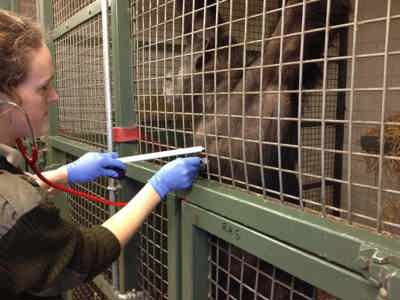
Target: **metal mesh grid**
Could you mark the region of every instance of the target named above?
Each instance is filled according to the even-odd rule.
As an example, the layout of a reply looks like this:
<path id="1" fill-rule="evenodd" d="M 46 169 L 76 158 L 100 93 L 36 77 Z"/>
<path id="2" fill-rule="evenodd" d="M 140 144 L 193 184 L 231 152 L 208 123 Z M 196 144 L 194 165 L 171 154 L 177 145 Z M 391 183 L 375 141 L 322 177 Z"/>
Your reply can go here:
<path id="1" fill-rule="evenodd" d="M 80 10 L 88 5 L 93 2 L 95 1 L 93 0 L 53 0 L 52 4 L 53 10 L 53 18 L 54 26 L 56 27 L 64 22 L 69 18 L 71 17 Z"/>
<path id="2" fill-rule="evenodd" d="M 37 13 L 36 0 L 19 0 L 21 1 L 17 1 L 17 6 L 18 4 L 17 11 L 18 13 L 24 16 L 30 17 L 32 19 L 36 20 L 37 18 Z"/>
<path id="3" fill-rule="evenodd" d="M 157 207 L 155 211 L 147 218 L 139 233 L 140 241 L 140 253 L 138 257 L 139 263 L 139 267 L 138 271 L 139 277 L 139 290 L 144 291 L 144 299 L 168 299 L 168 230 L 167 207 L 166 202 Z"/>
<path id="4" fill-rule="evenodd" d="M 208 299 L 250 300 L 254 299 L 263 300 L 334 300 L 338 299 L 332 296 L 304 281 L 232 245 L 225 241 L 214 236 L 210 235 L 209 240 L 209 252 L 208 261 L 209 273 L 208 275 L 209 287 Z"/>
<path id="5" fill-rule="evenodd" d="M 111 300 L 93 283 L 87 283 L 89 284 L 79 286 L 79 287 L 74 289 L 72 293 L 72 300 Z"/>
<path id="6" fill-rule="evenodd" d="M 388 166 L 398 163 L 399 153 L 385 151 L 388 138 L 379 139 L 390 125 L 400 126 L 393 118 L 400 108 L 396 100 L 399 95 L 399 75 L 396 69 L 400 52 L 400 3 L 388 0 L 378 4 L 356 0 L 349 1 L 351 9 L 340 8 L 345 1 L 302 1 L 288 0 L 283 7 L 281 1 L 234 1 L 206 1 L 206 9 L 203 1 L 131 0 L 133 55 L 133 73 L 138 119 L 142 135 L 140 146 L 142 153 L 198 144 L 206 145 L 209 161 L 207 172 L 208 178 L 231 184 L 277 198 L 303 208 L 318 210 L 322 216 L 335 216 L 350 223 L 357 222 L 374 228 L 379 232 L 400 233 L 400 182 Z M 331 3 L 331 18 L 326 18 L 327 12 L 311 14 L 318 3 Z M 290 28 L 294 11 L 304 10 L 312 12 L 295 20 L 297 25 Z M 365 147 L 365 139 L 375 127 L 374 147 Z M 268 71 L 275 74 L 274 84 L 266 87 L 259 84 L 269 76 Z M 278 104 L 273 115 L 266 113 L 268 103 L 273 97 Z M 306 82 L 313 76 L 311 72 L 313 63 L 321 72 L 314 83 Z M 294 57 L 289 57 L 288 50 L 292 40 L 297 40 Z M 375 160 L 375 172 L 367 171 L 368 160 Z M 290 114 L 286 109 L 288 101 L 296 104 Z M 257 58 L 262 53 L 276 53 L 274 57 Z M 186 8 L 184 18 L 178 8 L 183 2 Z M 280 21 L 290 27 L 282 34 Z M 265 138 L 267 130 L 274 132 L 274 136 Z M 320 53 L 310 53 L 310 49 L 321 49 Z M 191 6 L 194 2 L 197 6 L 194 11 Z"/>
<path id="7" fill-rule="evenodd" d="M 85 23 L 80 25 L 54 42 L 55 48 L 56 84 L 60 98 L 58 103 L 59 133 L 61 135 L 77 141 L 105 148 L 107 143 L 106 128 L 106 118 L 104 94 L 103 59 L 102 47 L 101 16 L 96 16 Z"/>
<path id="8" fill-rule="evenodd" d="M 95 225 L 99 225 L 106 221 L 111 216 L 110 207 L 104 204 L 90 201 L 79 197 L 68 194 L 65 195 L 69 204 L 68 216 L 72 223 L 88 228 Z M 88 192 L 107 199 L 109 198 L 109 194 L 107 188 L 108 185 L 107 178 L 101 178 L 93 182 L 81 185 L 73 185 L 78 190 Z M 103 273 L 103 274 L 108 282 L 112 283 L 112 276 L 111 267 Z M 73 162 L 76 158 L 67 154 L 67 162 Z M 118 199 L 118 192 L 116 192 L 116 199 Z"/>

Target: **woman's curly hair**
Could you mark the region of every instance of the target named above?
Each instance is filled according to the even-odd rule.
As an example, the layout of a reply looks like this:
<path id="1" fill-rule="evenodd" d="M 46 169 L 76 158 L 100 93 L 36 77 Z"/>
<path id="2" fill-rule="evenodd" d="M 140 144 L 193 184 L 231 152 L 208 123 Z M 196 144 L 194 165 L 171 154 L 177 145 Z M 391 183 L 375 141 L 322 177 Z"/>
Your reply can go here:
<path id="1" fill-rule="evenodd" d="M 40 49 L 44 43 L 44 36 L 39 24 L 26 17 L 19 16 L 9 11 L 4 10 L 0 10 L 0 92 L 11 96 L 18 85 L 23 82 L 29 72 L 32 50 Z"/>

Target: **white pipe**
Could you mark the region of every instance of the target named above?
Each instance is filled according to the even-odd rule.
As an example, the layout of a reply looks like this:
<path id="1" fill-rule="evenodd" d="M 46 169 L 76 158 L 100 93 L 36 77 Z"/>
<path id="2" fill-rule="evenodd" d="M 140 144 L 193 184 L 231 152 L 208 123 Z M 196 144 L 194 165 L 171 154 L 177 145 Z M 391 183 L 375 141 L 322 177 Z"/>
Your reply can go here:
<path id="1" fill-rule="evenodd" d="M 112 122 L 112 102 L 111 91 L 110 68 L 109 41 L 108 26 L 108 0 L 100 0 L 101 8 L 102 31 L 103 51 L 103 62 L 104 84 L 105 102 L 106 120 L 107 142 L 107 151 L 112 153 L 113 149 Z M 118 260 L 112 264 L 112 278 L 113 286 L 115 290 L 119 290 L 119 279 Z M 115 201 L 115 184 L 114 180 L 110 178 L 108 181 L 108 185 L 109 197 L 110 201 Z M 116 211 L 114 206 L 110 206 L 110 212 L 112 216 Z"/>
<path id="2" fill-rule="evenodd" d="M 198 146 L 196 147 L 182 148 L 180 149 L 165 151 L 151 153 L 138 155 L 131 156 L 119 158 L 119 160 L 125 163 L 137 162 L 142 161 L 158 159 L 167 157 L 183 155 L 199 153 L 203 151 L 204 151 L 204 147 Z"/>

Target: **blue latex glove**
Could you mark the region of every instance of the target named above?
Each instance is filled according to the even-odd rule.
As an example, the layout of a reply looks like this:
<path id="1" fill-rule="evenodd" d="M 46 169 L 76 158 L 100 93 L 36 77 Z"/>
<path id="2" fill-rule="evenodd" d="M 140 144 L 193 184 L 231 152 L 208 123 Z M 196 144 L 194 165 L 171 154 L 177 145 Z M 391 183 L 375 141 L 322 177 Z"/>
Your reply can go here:
<path id="1" fill-rule="evenodd" d="M 101 176 L 105 176 L 110 177 L 117 178 L 121 175 L 117 171 L 124 171 L 128 168 L 124 163 L 117 159 L 118 155 L 117 153 L 105 153 L 89 152 L 80 157 L 79 159 L 67 165 L 68 179 L 68 184 L 80 183 L 84 183 L 92 181 L 96 179 Z"/>
<path id="2" fill-rule="evenodd" d="M 162 167 L 149 181 L 150 185 L 155 189 L 162 199 L 170 192 L 178 190 L 186 189 L 190 188 L 198 173 L 198 171 L 201 165 L 201 159 L 197 157 L 189 157 L 187 158 L 179 158 L 172 161 Z"/>

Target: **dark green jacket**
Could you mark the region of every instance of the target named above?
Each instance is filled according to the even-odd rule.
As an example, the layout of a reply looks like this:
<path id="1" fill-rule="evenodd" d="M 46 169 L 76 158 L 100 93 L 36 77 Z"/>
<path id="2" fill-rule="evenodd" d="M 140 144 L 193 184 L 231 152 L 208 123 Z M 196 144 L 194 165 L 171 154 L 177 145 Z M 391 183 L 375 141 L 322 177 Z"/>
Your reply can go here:
<path id="1" fill-rule="evenodd" d="M 120 252 L 119 242 L 111 232 L 102 226 L 95 226 L 89 229 L 80 228 L 63 220 L 59 215 L 59 211 L 51 201 L 47 199 L 46 194 L 30 177 L 25 175 L 6 161 L 4 157 L 0 155 L 0 299 L 14 300 L 41 299 L 56 299 L 60 293 L 91 279 L 98 274 L 104 271 L 118 256 Z"/>

